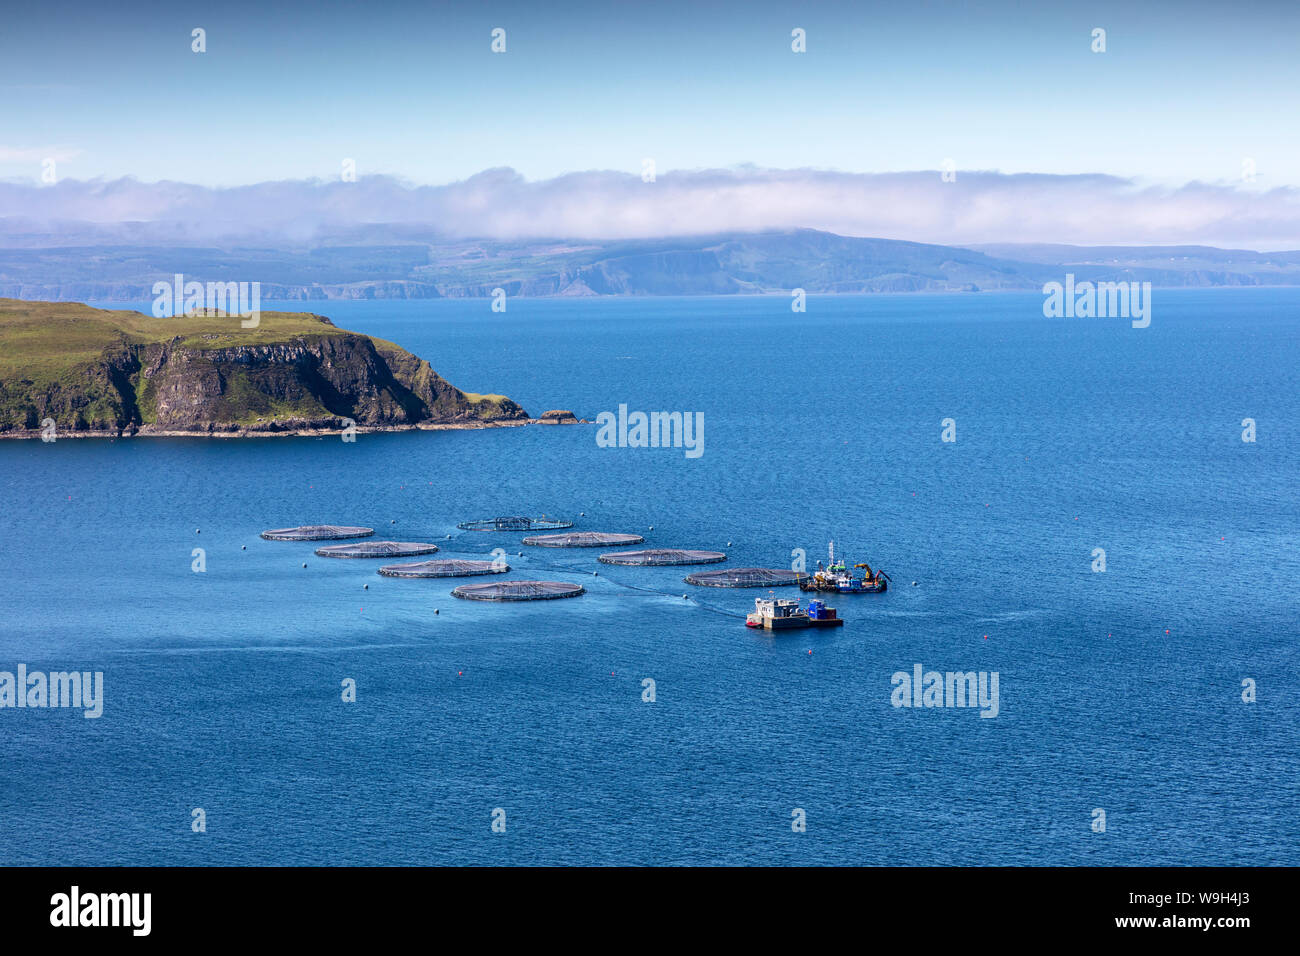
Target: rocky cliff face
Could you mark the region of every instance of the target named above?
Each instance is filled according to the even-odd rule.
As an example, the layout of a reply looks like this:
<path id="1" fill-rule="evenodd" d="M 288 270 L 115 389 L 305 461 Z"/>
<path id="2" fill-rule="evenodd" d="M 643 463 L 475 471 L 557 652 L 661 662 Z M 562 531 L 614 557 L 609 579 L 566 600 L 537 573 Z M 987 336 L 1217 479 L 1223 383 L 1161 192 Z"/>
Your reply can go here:
<path id="1" fill-rule="evenodd" d="M 330 333 L 298 336 L 277 343 L 225 344 L 219 335 L 210 336 L 217 348 L 191 338 L 139 343 L 124 337 L 105 349 L 98 360 L 74 365 L 55 376 L 24 377 L 21 372 L 0 377 L 0 433 L 39 430 L 43 421 L 53 418 L 58 433 L 92 432 L 116 434 L 278 432 L 345 428 L 349 420 L 360 428 L 478 425 L 527 420 L 529 415 L 508 397 L 467 395 L 446 382 L 422 359 L 382 341 L 336 329 L 322 318 Z"/>

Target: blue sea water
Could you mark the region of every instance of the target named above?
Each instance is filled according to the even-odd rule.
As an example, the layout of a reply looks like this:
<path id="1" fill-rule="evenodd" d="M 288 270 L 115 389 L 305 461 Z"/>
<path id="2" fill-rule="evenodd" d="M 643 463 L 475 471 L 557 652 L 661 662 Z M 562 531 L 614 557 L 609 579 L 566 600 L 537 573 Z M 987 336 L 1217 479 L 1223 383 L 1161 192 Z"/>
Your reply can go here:
<path id="1" fill-rule="evenodd" d="M 331 438 L 0 441 L 0 669 L 103 670 L 104 716 L 53 710 L 0 710 L 0 860 L 39 864 L 1300 864 L 1300 600 L 1300 292 L 1259 290 L 1157 291 L 1149 329 L 1120 320 L 1044 320 L 1039 295 L 812 297 L 806 314 L 791 314 L 788 298 L 512 300 L 503 315 L 479 301 L 307 303 L 342 326 L 399 342 L 464 390 L 507 393 L 530 411 L 678 410 L 704 413 L 704 451 L 598 447 L 592 425 L 361 435 L 353 445 Z M 461 534 L 458 520 L 513 513 L 573 516 L 580 529 L 644 533 L 648 546 L 723 549 L 734 566 L 788 567 L 797 548 L 815 562 L 833 537 L 839 554 L 885 568 L 895 583 L 885 595 L 838 597 L 843 629 L 775 635 L 742 626 L 756 592 L 685 586 L 683 568 L 617 568 L 596 564 L 596 552 L 520 548 L 520 535 Z M 451 599 L 452 581 L 383 579 L 372 562 L 317 559 L 310 545 L 261 541 L 260 530 L 304 523 L 370 524 L 380 537 L 441 542 L 450 556 L 507 547 L 515 577 L 580 581 L 589 593 L 569 601 L 500 606 Z M 999 710 L 892 707 L 892 673 L 924 669 L 999 673 Z M 206 811 L 207 833 L 191 832 L 192 809 Z M 506 833 L 491 832 L 493 808 L 506 810 Z M 341 701 L 343 679 L 356 679 L 357 702 Z M 1258 441 L 1242 442 L 1242 419 L 1257 422 Z M 946 418 L 956 421 L 956 442 L 940 441 Z M 807 832 L 791 829 L 794 809 L 806 812 Z M 1094 548 L 1105 549 L 1106 572 L 1093 572 Z M 642 701 L 643 678 L 655 680 L 655 702 Z M 1106 810 L 1106 832 L 1091 830 L 1096 808 Z M 208 570 L 190 570 L 199 546 Z"/>

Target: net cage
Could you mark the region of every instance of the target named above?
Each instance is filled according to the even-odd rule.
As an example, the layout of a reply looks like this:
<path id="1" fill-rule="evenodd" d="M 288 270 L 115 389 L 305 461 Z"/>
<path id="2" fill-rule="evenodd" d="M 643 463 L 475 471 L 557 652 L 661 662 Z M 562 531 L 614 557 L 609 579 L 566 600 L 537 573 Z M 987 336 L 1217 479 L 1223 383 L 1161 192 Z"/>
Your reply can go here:
<path id="1" fill-rule="evenodd" d="M 644 542 L 644 538 L 638 535 L 629 534 L 591 532 L 573 532 L 564 534 L 530 536 L 523 539 L 522 544 L 541 547 L 566 548 L 600 547 L 637 544 Z"/>
<path id="2" fill-rule="evenodd" d="M 368 541 L 359 543 L 326 546 L 315 550 L 315 555 L 333 558 L 396 558 L 432 554 L 439 550 L 436 545 L 429 543 L 383 541 L 373 542 Z"/>
<path id="3" fill-rule="evenodd" d="M 407 564 L 387 565 L 379 568 L 378 573 L 387 577 L 404 578 L 434 578 L 470 576 L 503 573 L 511 569 L 505 562 L 453 559 L 441 559 Z"/>
<path id="4" fill-rule="evenodd" d="M 807 579 L 809 575 L 788 569 L 746 568 L 735 568 L 695 573 L 683 578 L 685 582 L 694 585 L 708 587 L 731 587 L 736 588 L 793 585 Z"/>
<path id="5" fill-rule="evenodd" d="M 454 597 L 471 600 L 503 602 L 516 601 L 547 600 L 576 597 L 584 593 L 585 589 L 580 585 L 565 582 L 549 581 L 508 581 L 506 582 L 463 585 L 457 587 L 451 592 Z"/>
<path id="6" fill-rule="evenodd" d="M 457 529 L 471 531 L 522 532 L 544 530 L 560 530 L 574 527 L 573 523 L 555 519 L 535 518 L 524 516 L 502 516 L 468 521 L 457 524 Z"/>
<path id="7" fill-rule="evenodd" d="M 726 560 L 727 555 L 721 552 L 701 550 L 653 549 L 603 553 L 597 557 L 601 563 L 626 566 L 657 566 L 707 564 L 720 562 Z"/>
<path id="8" fill-rule="evenodd" d="M 319 525 L 267 530 L 261 533 L 260 537 L 267 540 L 298 541 L 337 540 L 368 537 L 374 534 L 374 529 L 363 527 Z"/>

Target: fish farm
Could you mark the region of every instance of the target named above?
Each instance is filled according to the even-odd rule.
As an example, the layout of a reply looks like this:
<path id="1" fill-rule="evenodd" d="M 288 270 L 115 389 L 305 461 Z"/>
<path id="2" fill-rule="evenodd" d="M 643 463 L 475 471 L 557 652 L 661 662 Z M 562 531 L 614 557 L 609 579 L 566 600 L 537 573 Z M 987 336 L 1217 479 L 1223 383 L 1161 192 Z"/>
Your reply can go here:
<path id="1" fill-rule="evenodd" d="M 402 578 L 429 578 L 458 577 L 502 573 L 509 571 L 511 567 L 503 562 L 453 559 L 441 559 L 407 564 L 386 565 L 378 569 L 378 573 L 387 577 Z"/>
<path id="2" fill-rule="evenodd" d="M 337 540 L 367 537 L 374 534 L 374 528 L 342 526 L 315 525 L 291 528 L 268 530 L 261 533 L 260 537 L 267 540 L 294 541 Z"/>
<path id="3" fill-rule="evenodd" d="M 807 574 L 788 569 L 737 568 L 695 573 L 683 578 L 686 583 L 698 586 L 734 588 L 790 585 L 797 584 L 808 578 Z"/>
<path id="4" fill-rule="evenodd" d="M 464 585 L 458 586 L 450 592 L 454 597 L 471 600 L 500 602 L 515 601 L 546 600 L 576 597 L 586 592 L 582 585 L 553 581 L 509 581 L 507 582 Z"/>
<path id="5" fill-rule="evenodd" d="M 317 556 L 335 558 L 371 558 L 404 557 L 437 553 L 439 549 L 436 545 L 429 543 L 416 543 L 384 541 L 320 547 L 314 551 Z"/>
<path id="6" fill-rule="evenodd" d="M 726 554 L 714 551 L 662 549 L 648 549 L 600 554 L 597 560 L 606 564 L 628 566 L 662 566 L 716 563 L 726 560 Z"/>
<path id="7" fill-rule="evenodd" d="M 476 531 L 519 532 L 568 529 L 573 527 L 573 523 L 551 519 L 520 516 L 506 516 L 462 522 L 456 525 L 459 530 Z"/>
<path id="8" fill-rule="evenodd" d="M 523 545 L 558 548 L 580 548 L 638 544 L 644 542 L 644 537 L 632 534 L 589 532 L 574 532 L 565 534 L 531 536 L 523 539 Z"/>
<path id="9" fill-rule="evenodd" d="M 726 552 L 700 549 L 666 548 L 616 549 L 645 543 L 641 534 L 563 530 L 573 528 L 573 523 L 544 517 L 505 516 L 459 523 L 460 530 L 510 532 L 563 529 L 556 533 L 523 536 L 521 544 L 546 548 L 615 548 L 595 555 L 598 563 L 628 568 L 715 564 L 728 560 Z M 846 570 L 843 560 L 836 564 L 832 545 L 830 564 L 823 567 L 819 561 L 817 576 L 787 568 L 746 567 L 696 571 L 683 578 L 685 583 L 700 587 L 727 588 L 769 588 L 797 585 L 806 590 L 848 590 L 836 577 L 834 589 L 828 586 L 832 573 Z M 388 578 L 423 579 L 500 575 L 511 570 L 498 548 L 484 555 L 481 542 L 477 549 L 451 552 L 466 556 L 380 565 L 376 573 Z M 497 581 L 457 585 L 450 593 L 457 598 L 487 602 L 515 602 L 571 598 L 587 593 L 582 585 L 560 580 Z M 429 542 L 375 540 L 317 547 L 313 553 L 324 558 L 398 558 L 439 553 L 442 546 Z M 364 538 L 375 534 L 372 528 L 356 526 L 310 525 L 263 531 L 261 537 L 268 540 L 309 541 Z M 646 591 L 655 589 L 613 580 L 613 585 Z M 867 569 L 864 574 L 884 578 L 883 572 L 873 572 L 865 563 L 854 566 Z M 599 578 L 598 571 L 581 572 Z M 883 581 L 876 590 L 884 591 Z"/>

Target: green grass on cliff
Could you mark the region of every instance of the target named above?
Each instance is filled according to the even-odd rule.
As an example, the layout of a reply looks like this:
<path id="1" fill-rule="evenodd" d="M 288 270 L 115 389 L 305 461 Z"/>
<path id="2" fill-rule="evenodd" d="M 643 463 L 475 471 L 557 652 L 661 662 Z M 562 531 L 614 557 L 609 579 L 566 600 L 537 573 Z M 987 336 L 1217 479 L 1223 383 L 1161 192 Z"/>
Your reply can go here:
<path id="1" fill-rule="evenodd" d="M 158 318 L 135 311 L 95 309 L 79 303 L 50 303 L 0 298 L 0 425 L 35 427 L 29 395 L 40 392 L 85 394 L 91 399 L 84 412 L 92 420 L 114 418 L 116 410 L 102 370 L 104 352 L 131 346 L 177 341 L 180 347 L 201 351 L 354 335 L 311 313 L 261 312 L 258 328 L 243 329 L 238 316 L 205 316 Z M 328 413 L 313 396 L 287 404 L 259 390 L 256 371 L 233 368 L 227 372 L 227 392 L 218 400 L 217 411 L 224 421 L 246 425 L 261 420 L 330 417 Z M 136 405 L 145 423 L 153 421 L 157 406 L 151 380 L 138 375 L 126 386 L 133 391 Z M 421 365 L 427 370 L 419 374 L 437 377 L 434 371 L 392 342 L 371 338 L 376 348 L 390 364 Z M 480 419 L 500 417 L 504 396 L 467 395 L 474 416 Z"/>
<path id="2" fill-rule="evenodd" d="M 36 381 L 60 376 L 71 368 L 97 361 L 104 349 L 119 344 L 147 344 L 180 338 L 183 346 L 199 349 L 215 349 L 243 345 L 271 344 L 303 336 L 320 336 L 349 334 L 314 315 L 303 313 L 262 312 L 257 329 L 241 329 L 239 317 L 192 317 L 158 318 L 133 311 L 96 309 L 77 303 L 50 303 L 0 298 L 0 381 L 12 378 Z"/>

